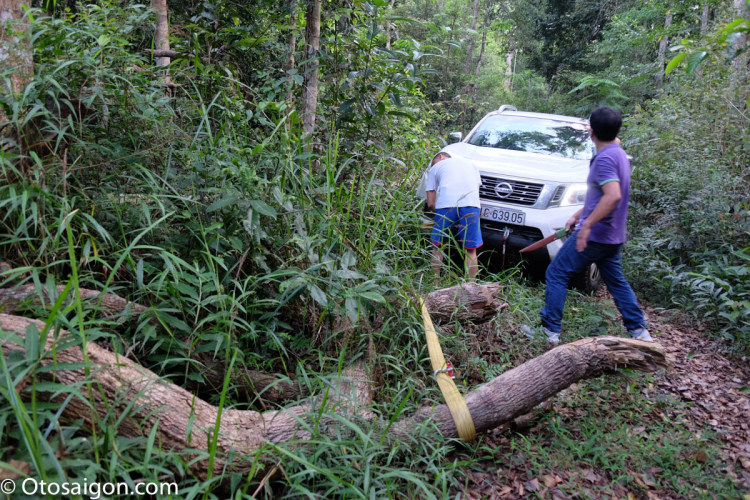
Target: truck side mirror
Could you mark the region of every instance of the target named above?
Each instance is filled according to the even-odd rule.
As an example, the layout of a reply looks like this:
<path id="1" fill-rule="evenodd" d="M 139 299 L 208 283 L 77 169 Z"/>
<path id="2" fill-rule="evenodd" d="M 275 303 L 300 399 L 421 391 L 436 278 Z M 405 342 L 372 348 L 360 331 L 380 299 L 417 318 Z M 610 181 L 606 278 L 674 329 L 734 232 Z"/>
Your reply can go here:
<path id="1" fill-rule="evenodd" d="M 460 142 L 462 139 L 462 132 L 453 132 L 448 135 L 448 141 L 449 143 L 453 143 Z"/>

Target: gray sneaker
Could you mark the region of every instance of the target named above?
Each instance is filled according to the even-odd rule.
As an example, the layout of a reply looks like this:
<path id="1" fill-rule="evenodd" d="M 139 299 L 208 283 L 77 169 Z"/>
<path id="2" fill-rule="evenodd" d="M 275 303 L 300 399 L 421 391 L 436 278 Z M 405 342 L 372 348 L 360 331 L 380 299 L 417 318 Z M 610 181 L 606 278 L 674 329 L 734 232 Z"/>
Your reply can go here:
<path id="1" fill-rule="evenodd" d="M 628 330 L 630 335 L 633 339 L 642 341 L 653 342 L 653 338 L 650 335 L 647 329 L 643 327 L 633 330 Z"/>
<path id="2" fill-rule="evenodd" d="M 554 332 L 545 327 L 541 326 L 541 331 L 547 338 L 549 342 L 556 344 L 560 342 L 560 332 Z M 520 330 L 526 337 L 533 340 L 535 337 L 538 330 L 534 328 L 527 325 L 521 325 Z"/>

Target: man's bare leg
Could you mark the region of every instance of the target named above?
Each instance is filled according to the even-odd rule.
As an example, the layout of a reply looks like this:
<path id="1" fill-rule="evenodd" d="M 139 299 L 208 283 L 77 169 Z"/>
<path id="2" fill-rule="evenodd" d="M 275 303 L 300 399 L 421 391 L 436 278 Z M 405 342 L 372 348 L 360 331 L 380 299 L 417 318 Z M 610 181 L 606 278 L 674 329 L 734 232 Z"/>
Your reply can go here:
<path id="1" fill-rule="evenodd" d="M 443 258 L 443 254 L 439 246 L 434 246 L 432 253 L 432 265 L 435 272 L 438 277 L 442 266 Z"/>
<path id="2" fill-rule="evenodd" d="M 474 278 L 478 271 L 478 263 L 476 249 L 466 249 L 467 254 L 466 263 L 469 273 L 469 278 Z"/>

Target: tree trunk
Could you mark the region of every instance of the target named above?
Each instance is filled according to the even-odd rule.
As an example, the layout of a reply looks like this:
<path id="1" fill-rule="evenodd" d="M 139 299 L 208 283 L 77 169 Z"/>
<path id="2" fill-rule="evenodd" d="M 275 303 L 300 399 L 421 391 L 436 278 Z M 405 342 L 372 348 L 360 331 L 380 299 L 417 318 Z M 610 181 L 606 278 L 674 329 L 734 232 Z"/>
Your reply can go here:
<path id="1" fill-rule="evenodd" d="M 511 90 L 513 73 L 512 65 L 515 53 L 513 50 L 509 50 L 506 55 L 506 67 L 504 84 L 504 88 L 507 92 Z"/>
<path id="2" fill-rule="evenodd" d="M 480 323 L 491 320 L 509 305 L 502 300 L 502 285 L 495 283 L 483 285 L 471 282 L 431 292 L 425 299 L 426 306 L 436 323 L 455 321 Z M 259 398 L 261 402 L 281 403 L 287 401 L 294 401 L 309 395 L 308 387 L 283 375 L 270 374 L 235 366 L 230 379 L 232 385 L 239 388 L 248 401 Z M 96 290 L 80 289 L 81 298 L 94 306 L 99 303 L 99 310 L 112 319 L 134 323 L 148 308 L 110 293 L 102 294 Z M 34 285 L 22 285 L 15 288 L 0 288 L 0 311 L 7 314 L 15 312 L 21 304 L 53 304 L 57 297 L 50 297 L 48 291 L 44 288 L 41 300 Z M 209 353 L 193 353 L 191 357 L 203 366 L 200 373 L 205 383 L 189 381 L 188 386 L 192 391 L 200 392 L 221 390 L 227 369 L 224 363 L 216 359 Z M 64 290 L 64 286 L 60 285 L 55 289 L 58 294 Z"/>
<path id="3" fill-rule="evenodd" d="M 234 367 L 230 377 L 230 382 L 248 402 L 258 398 L 260 402 L 281 403 L 288 401 L 296 401 L 311 394 L 308 387 L 281 375 L 270 374 L 255 370 L 251 370 L 241 367 Z M 201 353 L 191 357 L 203 364 L 206 368 L 201 374 L 205 381 L 202 385 L 188 380 L 188 387 L 195 392 L 207 392 L 220 393 L 225 379 L 226 371 L 225 362 L 214 359 L 210 353 Z"/>
<path id="4" fill-rule="evenodd" d="M 307 387 L 295 383 L 286 376 L 266 374 L 260 371 L 236 368 L 231 375 L 231 383 L 244 389 L 248 401 L 258 396 L 263 401 L 278 403 L 291 400 L 296 400 L 309 394 Z M 111 319 L 132 322 L 134 327 L 139 316 L 148 309 L 143 305 L 125 300 L 117 295 L 109 293 L 103 294 L 95 290 L 87 289 L 80 289 L 80 294 L 83 301 L 96 307 Z M 43 300 L 37 295 L 35 285 L 22 285 L 13 289 L 7 288 L 0 289 L 0 310 L 6 314 L 13 313 L 21 304 L 53 304 L 57 297 L 50 297 L 47 289 L 43 289 Z M 210 353 L 193 354 L 192 358 L 202 364 L 204 368 L 200 373 L 209 389 L 221 389 L 225 376 L 225 365 L 212 358 Z M 200 391 L 207 390 L 203 383 L 189 382 L 191 390 Z M 64 290 L 64 286 L 60 285 L 55 289 L 58 294 Z"/>
<path id="5" fill-rule="evenodd" d="M 467 52 L 467 56 L 464 69 L 464 74 L 469 74 L 471 65 L 472 56 L 474 41 L 476 36 L 472 34 Z M 479 0 L 475 0 L 473 15 L 472 30 L 476 31 L 478 15 L 479 5 Z"/>
<path id="6" fill-rule="evenodd" d="M 87 354 L 90 370 L 88 379 L 84 369 L 56 369 L 37 373 L 37 378 L 71 386 L 92 383 L 96 390 L 86 391 L 91 407 L 76 397 L 71 399 L 61 412 L 64 420 L 83 419 L 89 428 L 110 412 L 125 416 L 117 430 L 120 436 L 147 437 L 155 425 L 161 449 L 184 454 L 187 461 L 206 455 L 193 450 L 208 450 L 213 437 L 213 430 L 219 418 L 219 409 L 128 359 L 106 350 L 94 343 L 87 343 Z M 224 410 L 221 416 L 213 473 L 218 474 L 226 466 L 230 471 L 250 469 L 252 455 L 266 443 L 280 443 L 295 439 L 309 439 L 309 432 L 300 427 L 297 419 L 314 410 L 319 410 L 320 401 L 313 399 L 304 404 L 276 411 L 262 413 L 246 410 Z M 338 412 L 363 414 L 359 409 L 370 404 L 372 396 L 370 385 L 363 368 L 354 365 L 343 373 L 334 383 L 326 401 L 329 408 L 336 406 Z M 65 366 L 69 363 L 80 364 L 84 362 L 82 349 L 68 332 L 61 330 L 57 337 L 57 343 L 50 332 L 44 347 L 48 352 L 56 342 L 55 364 Z M 41 333 L 45 323 L 22 317 L 0 314 L 0 330 L 14 332 L 24 340 L 28 325 L 34 324 Z M 209 475 L 207 457 L 191 463 L 190 470 L 203 480 Z M 12 350 L 25 351 L 23 347 L 4 337 L 2 341 L 2 353 L 7 357 Z M 225 461 L 230 452 L 235 452 L 235 461 L 230 464 Z M 53 360 L 49 357 L 41 361 L 44 366 L 53 365 Z M 36 394 L 41 399 L 51 399 L 51 394 Z M 129 403 L 136 400 L 138 404 L 128 407 Z"/>
<path id="7" fill-rule="evenodd" d="M 169 38 L 168 9 L 166 0 L 151 0 L 151 8 L 156 12 L 157 20 L 155 29 L 154 42 L 155 50 L 162 51 L 170 51 Z M 164 82 L 168 85 L 171 83 L 169 71 L 170 57 L 166 56 L 156 57 L 156 65 L 165 68 L 165 73 Z"/>
<path id="8" fill-rule="evenodd" d="M 304 79 L 302 92 L 303 106 L 302 118 L 303 122 L 303 130 L 305 137 L 310 138 L 314 133 L 318 97 L 319 61 L 317 54 L 319 49 L 320 37 L 321 0 L 311 0 L 307 7 L 306 20 L 304 58 L 308 61 L 304 67 Z"/>
<path id="9" fill-rule="evenodd" d="M 461 103 L 460 122 L 460 126 L 461 132 L 464 137 L 466 136 L 466 129 L 465 124 L 466 126 L 467 105 L 466 100 L 462 98 Z"/>
<path id="10" fill-rule="evenodd" d="M 483 60 L 485 49 L 487 33 L 488 29 L 489 21 L 490 9 L 491 5 L 489 1 L 486 7 L 484 21 L 483 26 L 483 30 L 481 46 L 480 53 L 478 59 L 474 76 L 478 77 Z M 476 91 L 477 87 L 475 81 L 474 86 L 474 98 L 476 95 Z"/>
<path id="11" fill-rule="evenodd" d="M 61 410 L 62 420 L 83 419 L 89 427 L 95 425 L 98 418 L 122 418 L 117 431 L 120 436 L 146 438 L 155 427 L 161 451 L 183 454 L 185 460 L 195 459 L 190 470 L 201 480 L 210 475 L 208 458 L 199 458 L 208 449 L 213 438 L 217 438 L 217 452 L 211 474 L 218 474 L 225 468 L 232 472 L 249 470 L 257 452 L 264 444 L 307 440 L 312 436 L 302 423 L 317 415 L 334 411 L 350 418 L 357 416 L 370 420 L 374 416 L 365 409 L 372 403 L 372 387 L 363 365 L 353 365 L 334 378 L 325 398 L 313 398 L 302 404 L 276 411 L 263 412 L 230 409 L 222 411 L 133 362 L 92 343 L 86 345 L 88 374 L 84 368 L 72 368 L 85 362 L 82 347 L 76 344 L 77 338 L 63 330 L 47 336 L 43 351 L 46 355 L 55 346 L 55 358 L 45 355 L 40 363 L 49 369 L 36 372 L 37 379 L 75 387 L 82 385 L 91 406 L 74 397 Z M 478 432 L 491 429 L 526 413 L 543 401 L 577 381 L 620 368 L 652 371 L 669 363 L 660 344 L 613 337 L 595 337 L 560 346 L 505 373 L 466 395 L 465 399 Z M 390 438 L 440 440 L 438 434 L 414 432 L 420 424 L 431 417 L 443 438 L 458 436 L 447 405 L 423 407 L 412 416 L 396 421 L 387 432 Z M 2 337 L 2 354 L 8 357 L 13 349 L 24 352 L 25 337 L 32 323 L 40 333 L 44 330 L 44 322 L 0 313 L 0 330 L 13 334 Z M 36 399 L 61 401 L 62 396 L 37 392 Z M 324 416 L 325 427 L 341 429 L 335 418 Z M 16 387 L 24 398 L 30 395 L 20 387 Z M 328 407 L 323 412 L 320 407 L 324 399 Z M 234 462 L 227 463 L 227 456 L 234 456 Z M 85 391 L 89 383 L 97 389 Z M 218 424 L 219 434 L 212 434 Z"/>
<path id="12" fill-rule="evenodd" d="M 473 49 L 473 47 L 476 37 L 475 35 L 471 35 L 464 68 L 464 74 L 470 76 Z M 462 110 L 460 120 L 460 125 L 461 131 L 464 136 L 466 135 L 466 120 L 468 113 L 468 107 L 467 98 L 461 98 Z M 479 4 L 479 0 L 475 0 L 472 25 L 472 30 L 476 31 L 478 16 Z M 471 83 L 467 83 L 462 89 L 462 94 L 468 96 L 472 91 L 473 86 Z"/>
<path id="13" fill-rule="evenodd" d="M 80 294 L 83 301 L 101 301 L 98 308 L 109 316 L 118 316 L 122 315 L 130 319 L 136 318 L 146 310 L 145 306 L 129 301 L 111 293 L 102 294 L 98 291 L 89 289 L 80 289 Z M 51 297 L 46 287 L 42 289 L 43 298 L 39 298 L 34 285 L 21 285 L 14 288 L 0 288 L 0 311 L 7 314 L 12 313 L 21 305 L 25 303 L 39 305 L 53 304 L 57 297 Z M 65 286 L 57 285 L 55 294 L 59 294 L 64 290 Z M 69 300 L 73 295 L 72 289 L 68 296 Z"/>
<path id="14" fill-rule="evenodd" d="M 392 37 L 391 30 L 391 26 L 392 22 L 389 20 L 387 20 L 387 36 L 386 47 L 389 51 L 391 48 L 391 41 Z M 389 12 L 392 11 L 395 3 L 395 0 L 390 0 L 389 8 Z"/>
<path id="15" fill-rule="evenodd" d="M 481 284 L 469 282 L 463 284 L 433 291 L 426 296 L 425 305 L 436 323 L 444 321 L 467 321 L 479 323 L 493 319 L 498 312 L 502 312 L 508 305 L 503 299 L 502 292 L 503 287 L 500 283 Z M 135 319 L 147 310 L 146 306 L 124 299 L 117 295 L 109 293 L 102 294 L 98 291 L 89 289 L 80 289 L 80 294 L 83 301 L 95 302 L 98 307 L 112 319 Z M 0 288 L 0 311 L 7 314 L 15 312 L 21 304 L 52 304 L 57 297 L 50 297 L 47 288 L 42 289 L 43 300 L 39 298 L 34 285 L 21 285 L 14 288 Z M 55 293 L 62 293 L 64 286 L 58 285 Z"/>
<path id="16" fill-rule="evenodd" d="M 615 337 L 593 337 L 562 345 L 513 369 L 508 371 L 465 395 L 465 400 L 471 414 L 477 433 L 494 428 L 527 413 L 545 400 L 580 380 L 595 377 L 604 373 L 627 367 L 643 371 L 654 371 L 671 363 L 660 344 Z M 414 414 L 395 423 L 389 433 L 398 438 L 406 439 L 416 434 L 415 429 L 420 423 L 431 417 L 433 422 L 439 429 L 443 438 L 459 437 L 447 405 L 441 405 L 434 407 L 423 407 Z"/>
<path id="17" fill-rule="evenodd" d="M 449 78 L 450 60 L 452 45 L 449 44 L 447 50 L 447 55 L 445 61 L 444 72 L 444 88 L 447 93 L 448 90 Z M 449 41 L 453 41 L 453 33 L 455 28 L 455 24 L 459 13 L 455 13 L 451 23 L 451 31 L 449 37 Z M 442 119 L 441 121 L 441 129 L 442 127 Z"/>
<path id="18" fill-rule="evenodd" d="M 708 28 L 709 8 L 709 2 L 710 1 L 706 0 L 705 4 L 703 7 L 701 17 L 701 23 L 700 32 L 701 36 L 705 36 L 707 32 Z M 703 65 L 699 65 L 695 72 L 695 77 L 699 79 L 702 77 L 703 69 Z"/>
<path id="19" fill-rule="evenodd" d="M 478 323 L 490 320 L 509 305 L 502 300 L 502 285 L 498 283 L 483 285 L 469 282 L 464 284 L 435 291 L 428 294 L 425 300 L 425 304 L 430 315 L 436 323 L 455 321 L 464 322 L 469 321 Z"/>
<path id="20" fill-rule="evenodd" d="M 296 31 L 297 19 L 297 0 L 290 0 L 290 8 L 291 10 L 289 19 L 290 31 L 288 35 L 287 46 L 287 60 L 284 67 L 287 80 L 287 100 L 290 104 L 294 102 L 293 76 L 288 72 L 295 68 Z"/>
<path id="21" fill-rule="evenodd" d="M 5 87 L 5 82 L 0 83 L 0 89 L 3 93 L 14 94 L 22 93 L 33 73 L 33 63 L 31 46 L 20 37 L 28 30 L 29 26 L 23 7 L 30 4 L 31 0 L 0 0 L 0 66 L 4 69 L 14 69 L 10 77 L 10 88 Z M 8 119 L 0 109 L 0 124 Z"/>
<path id="22" fill-rule="evenodd" d="M 659 43 L 658 54 L 658 73 L 656 79 L 656 85 L 658 89 L 662 86 L 665 75 L 665 62 L 666 50 L 668 43 L 669 37 L 665 34 L 661 39 Z M 671 12 L 668 12 L 665 19 L 665 28 L 670 27 L 672 20 L 672 16 Z"/>
<path id="23" fill-rule="evenodd" d="M 744 98 L 735 98 L 734 93 L 735 89 L 742 79 L 747 70 L 747 54 L 743 53 L 735 56 L 732 62 L 732 70 L 730 78 L 730 92 L 734 101 L 739 104 L 744 102 Z M 744 18 L 746 13 L 745 11 L 746 7 L 745 0 L 734 0 L 734 14 L 735 18 Z M 745 47 L 747 36 L 744 32 L 740 32 L 740 34 L 732 45 L 733 50 L 737 51 Z"/>

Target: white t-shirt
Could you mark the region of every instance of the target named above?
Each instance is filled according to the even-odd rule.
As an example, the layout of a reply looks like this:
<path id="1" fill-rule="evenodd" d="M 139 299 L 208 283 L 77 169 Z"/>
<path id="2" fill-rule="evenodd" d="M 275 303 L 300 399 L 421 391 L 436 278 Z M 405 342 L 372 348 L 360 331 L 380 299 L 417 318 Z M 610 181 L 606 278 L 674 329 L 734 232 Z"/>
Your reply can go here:
<path id="1" fill-rule="evenodd" d="M 446 158 L 430 168 L 427 174 L 426 191 L 437 191 L 436 209 L 443 208 L 466 207 L 480 207 L 479 192 L 479 187 L 482 183 L 479 171 L 475 164 L 465 159 L 453 158 Z"/>

